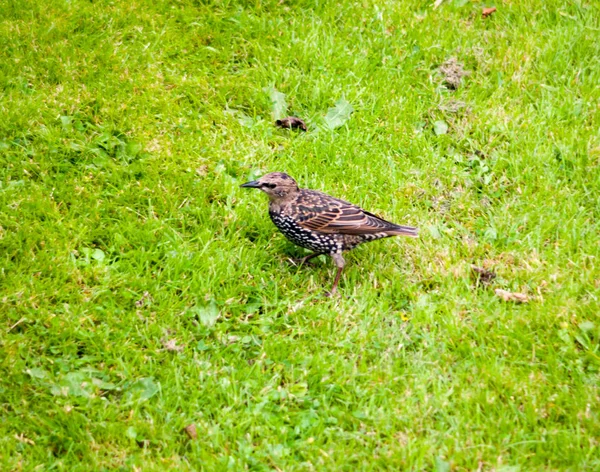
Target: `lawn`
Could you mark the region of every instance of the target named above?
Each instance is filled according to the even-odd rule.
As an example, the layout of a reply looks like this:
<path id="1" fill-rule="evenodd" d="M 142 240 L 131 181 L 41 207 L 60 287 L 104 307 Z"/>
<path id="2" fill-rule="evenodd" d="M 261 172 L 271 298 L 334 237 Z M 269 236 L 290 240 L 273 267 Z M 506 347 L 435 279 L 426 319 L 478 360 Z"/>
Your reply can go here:
<path id="1" fill-rule="evenodd" d="M 461 471 L 600 470 L 600 5 L 593 0 L 447 1 L 185 1 L 0 0 L 0 470 L 283 470 L 406 470 Z M 369 243 L 349 253 L 338 297 L 324 298 L 336 271 L 330 258 L 320 257 L 313 267 L 294 267 L 288 259 L 306 254 L 278 233 L 268 217 L 266 196 L 238 185 L 270 171 L 286 171 L 301 184 L 353 202 L 396 223 L 420 227 L 420 239 L 396 238 Z M 288 114 L 304 118 L 309 131 L 278 129 L 272 122 Z M 453 64 L 465 74 L 453 87 L 445 71 Z M 497 275 L 477 279 L 472 265 Z M 498 10 L 483 19 L 482 9 L 491 5 Z M 504 300 L 516 292 L 526 301 Z"/>

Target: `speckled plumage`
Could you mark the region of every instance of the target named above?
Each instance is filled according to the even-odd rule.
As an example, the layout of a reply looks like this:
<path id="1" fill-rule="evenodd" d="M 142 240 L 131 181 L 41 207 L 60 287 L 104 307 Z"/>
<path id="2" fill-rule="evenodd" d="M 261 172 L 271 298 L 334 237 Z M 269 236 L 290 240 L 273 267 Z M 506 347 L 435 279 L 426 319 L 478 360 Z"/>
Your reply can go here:
<path id="1" fill-rule="evenodd" d="M 264 176 L 260 179 L 242 185 L 243 187 L 258 188 L 269 195 L 269 214 L 273 222 L 290 241 L 315 252 L 304 260 L 326 253 L 332 257 L 338 269 L 331 293 L 336 291 L 340 276 L 345 263 L 341 253 L 352 249 L 361 243 L 397 235 L 418 237 L 418 230 L 413 227 L 396 225 L 383 219 L 348 202 L 330 196 L 318 191 L 299 188 L 296 182 L 287 174 L 276 172 Z"/>

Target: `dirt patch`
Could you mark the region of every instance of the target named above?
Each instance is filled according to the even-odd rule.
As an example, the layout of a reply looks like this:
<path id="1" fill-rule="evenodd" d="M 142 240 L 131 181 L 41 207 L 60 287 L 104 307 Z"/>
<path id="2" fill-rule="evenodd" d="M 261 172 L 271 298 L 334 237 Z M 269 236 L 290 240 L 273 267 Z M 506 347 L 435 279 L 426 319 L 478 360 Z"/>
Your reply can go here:
<path id="1" fill-rule="evenodd" d="M 465 102 L 457 100 L 451 100 L 446 103 L 438 106 L 438 109 L 445 112 L 455 114 L 464 111 L 468 113 L 470 109 Z"/>
<path id="2" fill-rule="evenodd" d="M 493 272 L 484 268 L 475 266 L 476 265 L 471 265 L 471 275 L 476 286 L 484 285 L 482 286 L 488 285 L 496 278 L 496 274 Z"/>
<path id="3" fill-rule="evenodd" d="M 525 303 L 529 301 L 529 297 L 522 293 L 515 292 L 511 292 L 500 289 L 495 289 L 495 293 L 498 297 L 504 301 L 509 302 L 521 303 Z"/>
<path id="4" fill-rule="evenodd" d="M 442 64 L 439 69 L 443 76 L 445 85 L 450 89 L 453 90 L 457 89 L 460 85 L 463 77 L 468 76 L 471 72 L 464 69 L 463 64 L 456 59 L 457 58 L 452 57 Z"/>

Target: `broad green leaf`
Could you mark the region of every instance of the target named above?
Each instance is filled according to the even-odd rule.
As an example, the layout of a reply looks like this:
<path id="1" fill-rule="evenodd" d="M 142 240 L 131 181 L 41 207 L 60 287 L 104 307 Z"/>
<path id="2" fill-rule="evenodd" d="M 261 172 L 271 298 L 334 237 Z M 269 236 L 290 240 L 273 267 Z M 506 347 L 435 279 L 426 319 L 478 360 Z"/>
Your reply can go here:
<path id="1" fill-rule="evenodd" d="M 251 117 L 247 115 L 243 112 L 239 110 L 228 108 L 223 111 L 225 115 L 236 119 L 240 125 L 248 128 L 252 128 L 255 124 L 255 120 Z"/>
<path id="2" fill-rule="evenodd" d="M 214 301 L 209 304 L 204 306 L 199 307 L 195 307 L 192 309 L 198 317 L 200 322 L 205 326 L 210 327 L 214 325 L 219 317 L 219 309 Z"/>
<path id="3" fill-rule="evenodd" d="M 128 155 L 132 157 L 136 157 L 141 151 L 143 146 L 139 143 L 132 141 L 131 141 L 127 143 L 126 147 L 126 151 Z"/>
<path id="4" fill-rule="evenodd" d="M 440 239 L 442 236 L 440 229 L 437 226 L 433 225 L 428 225 L 427 227 L 431 235 L 434 239 Z"/>
<path id="5" fill-rule="evenodd" d="M 437 472 L 450 472 L 451 468 L 450 467 L 450 463 L 444 460 L 440 457 L 436 457 L 435 462 L 435 469 L 433 469 Z"/>
<path id="6" fill-rule="evenodd" d="M 325 123 L 328 128 L 333 130 L 343 125 L 350 119 L 350 115 L 353 113 L 354 109 L 350 103 L 343 97 L 336 102 L 334 107 L 329 109 L 325 117 Z"/>
<path id="7" fill-rule="evenodd" d="M 289 393 L 293 395 L 298 398 L 302 398 L 305 397 L 308 392 L 308 384 L 305 382 L 299 382 L 294 384 L 289 387 Z"/>
<path id="8" fill-rule="evenodd" d="M 96 248 L 92 249 L 93 248 L 81 248 L 80 252 L 86 257 L 81 259 L 80 257 L 79 262 L 84 265 L 88 265 L 92 260 L 94 260 L 101 263 L 105 260 L 106 256 L 104 252 L 100 249 Z"/>
<path id="9" fill-rule="evenodd" d="M 151 398 L 159 392 L 160 388 L 159 384 L 151 377 L 144 378 L 140 378 L 129 387 L 126 392 L 124 396 L 127 401 L 145 401 Z"/>
<path id="10" fill-rule="evenodd" d="M 92 384 L 96 387 L 102 390 L 115 390 L 118 388 L 115 384 L 108 382 L 106 382 L 100 379 L 96 378 L 92 378 Z"/>
<path id="11" fill-rule="evenodd" d="M 40 368 L 34 368 L 30 369 L 27 369 L 26 372 L 30 377 L 38 379 L 45 379 L 48 375 L 47 371 L 44 370 Z"/>
<path id="12" fill-rule="evenodd" d="M 91 253 L 91 258 L 99 262 L 103 262 L 105 259 L 105 253 L 100 249 L 95 248 Z"/>
<path id="13" fill-rule="evenodd" d="M 62 125 L 64 129 L 68 129 L 71 126 L 72 122 L 72 117 L 63 115 L 64 116 L 60 116 L 60 120 Z"/>
<path id="14" fill-rule="evenodd" d="M 283 118 L 287 116 L 287 110 L 288 106 L 286 102 L 286 95 L 283 93 L 276 90 L 274 86 L 272 86 L 265 89 L 269 94 L 271 100 L 272 108 L 272 114 L 273 120 L 278 120 Z"/>
<path id="15" fill-rule="evenodd" d="M 248 128 L 252 128 L 255 124 L 255 120 L 251 117 L 247 115 L 242 112 L 238 112 L 237 117 L 238 122 L 243 126 Z"/>
<path id="16" fill-rule="evenodd" d="M 584 321 L 579 324 L 579 327 L 582 331 L 587 332 L 594 330 L 595 326 L 595 325 L 593 322 L 589 321 Z"/>
<path id="17" fill-rule="evenodd" d="M 442 135 L 447 134 L 448 130 L 448 125 L 445 121 L 441 120 L 437 120 L 439 121 L 434 122 L 433 128 L 436 135 Z"/>
<path id="18" fill-rule="evenodd" d="M 95 388 L 90 379 L 88 374 L 80 371 L 78 372 L 69 372 L 56 384 L 52 386 L 51 393 L 56 396 L 68 396 L 89 398 L 93 396 Z"/>
<path id="19" fill-rule="evenodd" d="M 244 309 L 245 313 L 250 314 L 257 312 L 261 308 L 262 304 L 260 303 L 250 303 L 246 305 L 245 305 Z"/>
<path id="20" fill-rule="evenodd" d="M 487 239 L 491 241 L 495 241 L 497 238 L 497 231 L 495 227 L 491 226 L 484 231 L 484 235 L 486 238 Z"/>

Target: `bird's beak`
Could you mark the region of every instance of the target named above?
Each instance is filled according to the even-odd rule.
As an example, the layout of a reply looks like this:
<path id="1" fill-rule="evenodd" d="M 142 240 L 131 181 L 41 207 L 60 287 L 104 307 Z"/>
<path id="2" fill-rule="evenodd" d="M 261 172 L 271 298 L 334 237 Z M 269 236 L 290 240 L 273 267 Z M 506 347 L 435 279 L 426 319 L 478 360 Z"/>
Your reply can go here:
<path id="1" fill-rule="evenodd" d="M 260 183 L 256 180 L 255 181 L 251 181 L 243 184 L 239 187 L 250 188 L 260 188 Z"/>

